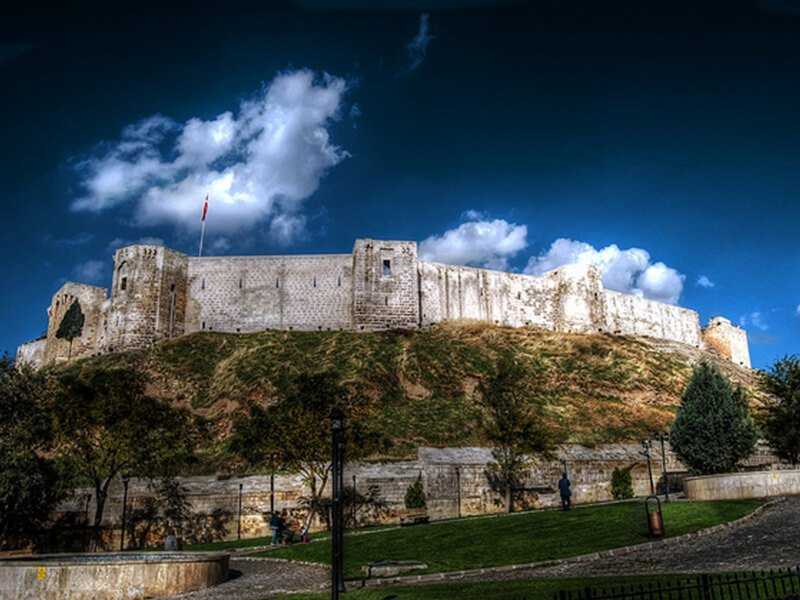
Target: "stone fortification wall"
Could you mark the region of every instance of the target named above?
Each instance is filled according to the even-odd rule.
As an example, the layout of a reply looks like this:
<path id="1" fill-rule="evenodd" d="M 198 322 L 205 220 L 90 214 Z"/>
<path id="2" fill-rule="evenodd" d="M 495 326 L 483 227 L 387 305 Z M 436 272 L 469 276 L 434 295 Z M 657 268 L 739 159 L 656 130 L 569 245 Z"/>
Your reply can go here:
<path id="1" fill-rule="evenodd" d="M 134 245 L 119 249 L 114 258 L 114 271 L 110 302 L 102 288 L 68 283 L 57 293 L 49 310 L 48 336 L 43 352 L 27 348 L 19 354 L 39 365 L 67 359 L 68 343 L 53 337 L 70 300 L 78 298 L 87 320 L 84 333 L 73 345 L 71 356 L 75 358 L 103 352 L 144 347 L 157 341 L 196 331 L 253 332 L 272 328 L 302 330 L 348 329 L 366 331 L 396 328 L 409 329 L 445 321 L 468 319 L 515 327 L 536 327 L 559 332 L 649 336 L 713 350 L 742 366 L 750 366 L 746 333 L 723 318 L 713 319 L 708 329 L 702 333 L 696 311 L 605 289 L 598 268 L 587 265 L 568 265 L 538 276 L 418 261 L 416 242 L 358 239 L 351 254 L 278 256 L 190 257 L 162 246 Z"/>
<path id="2" fill-rule="evenodd" d="M 271 328 L 304 330 L 347 329 L 352 327 L 352 256 L 348 254 L 337 255 L 188 258 L 188 307 L 186 323 L 187 332 L 199 331 L 252 332 Z"/>
<path id="3" fill-rule="evenodd" d="M 104 343 L 106 332 L 105 312 L 107 308 L 107 296 L 105 288 L 69 282 L 63 285 L 52 298 L 48 311 L 48 327 L 46 339 L 46 346 L 43 356 L 44 362 L 49 364 L 68 360 L 68 358 L 86 356 L 98 353 Z M 85 319 L 80 337 L 73 340 L 71 345 L 68 340 L 56 338 L 61 321 L 74 302 L 78 302 Z"/>
<path id="4" fill-rule="evenodd" d="M 21 366 L 23 365 L 35 368 L 44 363 L 44 359 L 47 346 L 47 342 L 46 338 L 42 338 L 21 345 L 18 347 L 15 359 L 16 364 Z"/>
<path id="5" fill-rule="evenodd" d="M 722 317 L 716 317 L 711 320 L 709 325 L 703 332 L 703 338 L 706 347 L 722 356 L 722 357 L 739 365 L 750 366 L 750 359 L 747 335 L 744 330 L 731 324 L 729 320 Z"/>
<path id="6" fill-rule="evenodd" d="M 606 318 L 605 330 L 613 334 L 655 337 L 679 342 L 699 348 L 702 343 L 699 315 L 692 310 L 610 290 L 604 290 Z"/>

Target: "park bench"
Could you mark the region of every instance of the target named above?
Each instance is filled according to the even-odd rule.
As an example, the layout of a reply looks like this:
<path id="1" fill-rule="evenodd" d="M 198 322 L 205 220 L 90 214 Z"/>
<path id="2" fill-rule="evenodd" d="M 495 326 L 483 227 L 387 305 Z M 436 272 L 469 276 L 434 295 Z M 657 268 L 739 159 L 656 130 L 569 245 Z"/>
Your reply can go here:
<path id="1" fill-rule="evenodd" d="M 400 515 L 400 526 L 408 526 L 421 524 L 425 524 L 429 522 L 429 516 L 425 510 L 408 510 Z"/>

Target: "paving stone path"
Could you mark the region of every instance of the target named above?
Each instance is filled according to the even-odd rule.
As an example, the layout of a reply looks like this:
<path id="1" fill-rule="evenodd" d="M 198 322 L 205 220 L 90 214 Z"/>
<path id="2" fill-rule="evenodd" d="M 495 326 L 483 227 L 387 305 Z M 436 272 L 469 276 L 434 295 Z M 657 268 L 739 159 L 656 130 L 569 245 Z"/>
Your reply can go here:
<path id="1" fill-rule="evenodd" d="M 564 564 L 482 576 L 475 579 L 484 580 L 528 579 L 538 577 L 552 577 L 622 575 L 683 572 L 687 573 L 744 570 L 759 570 L 779 567 L 800 566 L 800 497 L 789 497 L 784 501 L 769 507 L 753 518 L 731 529 L 725 529 L 670 545 L 650 549 L 634 550 L 625 555 L 599 558 L 591 561 Z"/>
<path id="2" fill-rule="evenodd" d="M 328 568 L 268 559 L 253 559 L 232 557 L 230 563 L 231 579 L 220 585 L 200 591 L 171 597 L 172 600 L 261 600 L 280 593 L 324 589 L 330 577 Z"/>

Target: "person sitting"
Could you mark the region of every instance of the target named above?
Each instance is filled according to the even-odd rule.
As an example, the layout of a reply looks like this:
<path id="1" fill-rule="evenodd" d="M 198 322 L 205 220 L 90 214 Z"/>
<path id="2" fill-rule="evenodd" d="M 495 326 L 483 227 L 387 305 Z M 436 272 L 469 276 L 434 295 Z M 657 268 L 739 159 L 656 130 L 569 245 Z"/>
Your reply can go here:
<path id="1" fill-rule="evenodd" d="M 561 501 L 561 505 L 563 512 L 571 509 L 571 483 L 565 471 L 558 483 L 558 484 Z"/>

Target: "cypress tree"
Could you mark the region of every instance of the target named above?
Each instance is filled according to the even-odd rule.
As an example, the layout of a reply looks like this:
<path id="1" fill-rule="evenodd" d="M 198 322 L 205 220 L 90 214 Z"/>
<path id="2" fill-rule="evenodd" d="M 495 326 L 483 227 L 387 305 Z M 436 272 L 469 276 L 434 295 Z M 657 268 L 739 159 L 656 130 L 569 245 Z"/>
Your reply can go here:
<path id="1" fill-rule="evenodd" d="M 751 454 L 757 440 L 757 431 L 749 412 L 744 393 L 740 387 L 733 388 L 728 380 L 713 365 L 702 363 L 695 368 L 691 378 L 684 391 L 680 407 L 670 433 L 670 443 L 680 460 L 695 474 L 713 474 L 734 471 L 739 462 Z"/>
<path id="2" fill-rule="evenodd" d="M 61 321 L 56 332 L 56 338 L 69 340 L 70 345 L 67 359 L 71 358 L 71 350 L 73 340 L 81 336 L 85 318 L 79 303 L 76 299 L 69 307 Z"/>

